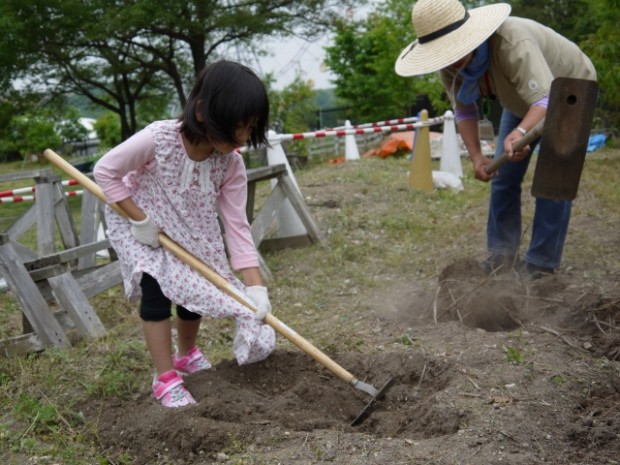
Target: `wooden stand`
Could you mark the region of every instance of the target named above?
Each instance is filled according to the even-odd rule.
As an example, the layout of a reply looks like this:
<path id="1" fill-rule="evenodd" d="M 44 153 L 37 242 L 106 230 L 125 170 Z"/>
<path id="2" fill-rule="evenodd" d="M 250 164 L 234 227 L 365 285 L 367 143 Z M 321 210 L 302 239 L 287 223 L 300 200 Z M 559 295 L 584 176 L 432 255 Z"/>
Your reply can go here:
<path id="1" fill-rule="evenodd" d="M 15 296 L 23 312 L 23 335 L 0 341 L 0 355 L 19 354 L 42 350 L 46 347 L 67 347 L 72 345 L 65 331 L 75 328 L 82 337 L 97 337 L 105 334 L 105 328 L 87 299 L 122 282 L 119 262 L 107 239 L 97 240 L 97 228 L 103 220 L 101 200 L 91 192 L 85 191 L 82 201 L 80 237 L 78 235 L 60 179 L 49 170 L 0 177 L 0 182 L 34 177 L 36 185 L 36 201 L 31 208 L 0 235 L 0 273 Z M 324 239 L 297 188 L 288 176 L 286 166 L 282 164 L 248 170 L 248 195 L 247 212 L 253 239 L 258 249 L 266 240 L 267 232 L 283 202 L 288 199 L 308 233 L 303 236 L 268 239 L 281 248 L 310 243 L 322 243 Z M 271 179 L 277 180 L 262 207 L 254 219 L 256 182 Z M 37 250 L 31 250 L 17 242 L 18 238 L 35 225 L 37 232 Z M 108 249 L 109 262 L 97 265 L 96 252 Z M 64 250 L 56 251 L 56 227 Z M 261 271 L 268 276 L 270 272 L 261 257 Z M 61 310 L 54 312 L 48 305 L 54 301 Z"/>
<path id="2" fill-rule="evenodd" d="M 315 222 L 297 188 L 290 178 L 284 164 L 269 166 L 247 170 L 248 184 L 248 191 L 247 214 L 251 226 L 252 236 L 257 249 L 262 246 L 270 250 L 324 242 L 321 230 Z M 276 214 L 286 199 L 288 199 L 305 228 L 307 233 L 301 236 L 278 237 L 266 239 L 266 234 L 268 229 L 274 221 Z M 275 178 L 276 182 L 260 211 L 254 219 L 255 190 L 257 182 Z"/>
<path id="3" fill-rule="evenodd" d="M 78 236 L 71 212 L 59 178 L 47 169 L 39 172 L 27 173 L 1 177 L 0 181 L 34 178 L 36 191 L 36 202 L 0 236 L 0 273 L 18 302 L 23 314 L 23 335 L 0 341 L 0 355 L 19 354 L 42 350 L 46 347 L 67 347 L 71 344 L 66 331 L 75 328 L 81 337 L 97 337 L 105 334 L 105 328 L 89 302 L 88 298 L 121 282 L 120 266 L 112 253 L 112 262 L 96 265 L 95 252 L 111 248 L 108 239 L 96 241 L 96 216 L 100 203 L 92 196 L 85 194 L 82 206 L 82 246 Z M 32 227 L 36 227 L 37 237 L 37 251 L 31 250 L 16 241 Z M 64 250 L 56 252 L 57 230 Z M 49 305 L 52 301 L 61 309 L 53 312 Z"/>

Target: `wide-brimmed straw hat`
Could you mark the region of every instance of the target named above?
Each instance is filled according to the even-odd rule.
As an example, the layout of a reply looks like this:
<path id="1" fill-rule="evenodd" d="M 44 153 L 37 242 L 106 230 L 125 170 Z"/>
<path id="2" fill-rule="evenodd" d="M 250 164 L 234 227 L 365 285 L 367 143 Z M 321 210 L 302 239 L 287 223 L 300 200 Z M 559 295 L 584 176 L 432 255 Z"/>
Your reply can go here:
<path id="1" fill-rule="evenodd" d="M 402 51 L 395 64 L 396 73 L 402 76 L 412 76 L 426 74 L 440 70 L 456 62 L 474 50 L 493 34 L 508 16 L 511 10 L 511 6 L 504 3 L 488 5 L 468 10 L 457 0 L 418 0 L 414 6 L 412 12 L 412 18 L 413 28 L 417 38 Z"/>

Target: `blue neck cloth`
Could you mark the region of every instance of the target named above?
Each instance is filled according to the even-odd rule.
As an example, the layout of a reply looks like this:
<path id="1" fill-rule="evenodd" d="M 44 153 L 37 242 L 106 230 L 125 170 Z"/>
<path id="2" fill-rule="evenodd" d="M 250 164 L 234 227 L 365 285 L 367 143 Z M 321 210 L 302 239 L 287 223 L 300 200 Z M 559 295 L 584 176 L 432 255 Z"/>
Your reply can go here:
<path id="1" fill-rule="evenodd" d="M 488 69 L 489 59 L 489 52 L 488 41 L 485 41 L 475 50 L 473 60 L 466 68 L 459 71 L 459 74 L 463 77 L 463 81 L 457 95 L 458 100 L 467 105 L 475 102 L 480 97 L 479 82 L 480 79 Z"/>

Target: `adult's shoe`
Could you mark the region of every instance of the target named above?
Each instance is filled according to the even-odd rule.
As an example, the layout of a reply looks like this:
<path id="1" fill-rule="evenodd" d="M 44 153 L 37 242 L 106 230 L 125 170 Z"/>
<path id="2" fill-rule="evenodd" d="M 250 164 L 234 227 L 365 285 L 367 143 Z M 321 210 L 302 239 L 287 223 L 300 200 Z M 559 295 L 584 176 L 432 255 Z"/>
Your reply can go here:
<path id="1" fill-rule="evenodd" d="M 487 276 L 496 275 L 509 272 L 508 271 L 518 265 L 518 258 L 513 255 L 508 255 L 492 254 L 486 259 L 480 263 L 483 271 Z"/>
<path id="2" fill-rule="evenodd" d="M 518 271 L 520 275 L 533 280 L 537 280 L 546 276 L 551 275 L 555 273 L 555 269 L 539 266 L 525 261 L 519 266 Z"/>

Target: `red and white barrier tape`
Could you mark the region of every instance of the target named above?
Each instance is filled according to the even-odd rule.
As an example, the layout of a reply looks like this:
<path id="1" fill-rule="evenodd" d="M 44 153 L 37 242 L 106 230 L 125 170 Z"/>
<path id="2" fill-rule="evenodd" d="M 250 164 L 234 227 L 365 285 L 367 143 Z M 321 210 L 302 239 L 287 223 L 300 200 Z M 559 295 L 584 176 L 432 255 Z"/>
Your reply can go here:
<path id="1" fill-rule="evenodd" d="M 0 198 L 5 197 L 18 196 L 22 194 L 31 192 L 35 192 L 36 188 L 35 186 L 28 186 L 30 187 L 19 188 L 11 190 L 3 191 L 0 192 Z M 68 179 L 70 180 L 61 181 L 62 186 L 70 186 L 79 185 L 78 181 L 73 179 Z"/>
<path id="2" fill-rule="evenodd" d="M 360 125 L 353 125 L 348 129 L 353 129 L 373 127 L 389 126 L 397 124 L 403 124 L 420 121 L 418 117 L 409 117 L 407 118 L 402 118 L 396 119 L 377 122 L 358 124 Z M 332 129 L 337 130 L 346 129 L 346 126 L 340 126 Z"/>
<path id="3" fill-rule="evenodd" d="M 310 138 L 333 137 L 333 136 L 338 137 L 349 135 L 357 135 L 384 132 L 388 132 L 410 130 L 423 127 L 431 126 L 443 123 L 444 118 L 443 116 L 416 123 L 392 125 L 390 126 L 383 126 L 368 128 L 348 129 L 325 131 L 320 131 L 304 133 L 288 134 L 281 134 L 276 136 L 280 141 L 289 140 L 297 140 Z"/>
<path id="4" fill-rule="evenodd" d="M 34 201 L 36 200 L 36 196 L 12 196 L 10 197 L 0 197 L 0 203 L 16 203 Z M 66 197 L 71 197 L 76 196 L 83 195 L 84 190 L 79 190 L 75 191 L 69 191 L 64 193 Z"/>

